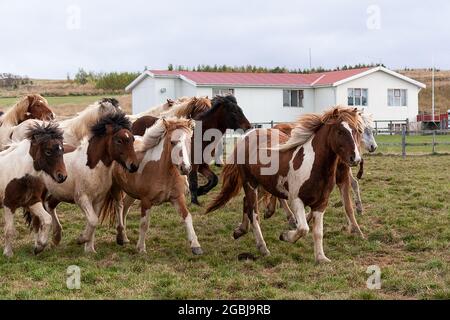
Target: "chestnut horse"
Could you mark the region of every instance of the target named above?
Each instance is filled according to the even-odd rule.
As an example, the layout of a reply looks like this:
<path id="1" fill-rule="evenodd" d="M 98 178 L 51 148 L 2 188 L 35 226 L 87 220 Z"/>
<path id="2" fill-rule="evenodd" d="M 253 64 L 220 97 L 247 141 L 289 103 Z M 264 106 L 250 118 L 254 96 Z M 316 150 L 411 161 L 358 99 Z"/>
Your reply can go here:
<path id="1" fill-rule="evenodd" d="M 49 106 L 47 100 L 40 95 L 36 94 L 31 94 L 21 98 L 16 104 L 0 117 L 0 148 L 3 149 L 4 145 L 8 143 L 13 127 L 16 126 L 26 120 L 31 119 L 35 119 L 47 121 L 52 120 L 56 117 Z M 23 137 L 25 139 L 25 133 Z"/>
<path id="2" fill-rule="evenodd" d="M 58 244 L 61 238 L 61 226 L 55 210 L 60 202 L 76 203 L 82 210 L 85 215 L 87 223 L 84 233 L 78 239 L 78 244 L 85 244 L 85 252 L 95 252 L 94 244 L 95 240 L 94 234 L 97 226 L 100 210 L 111 187 L 112 181 L 113 164 L 116 162 L 130 172 L 136 172 L 139 166 L 134 149 L 134 138 L 131 132 L 131 123 L 123 112 L 116 112 L 107 114 L 100 118 L 96 124 L 91 128 L 92 136 L 89 140 L 85 139 L 77 149 L 65 154 L 64 159 L 69 175 L 68 179 L 62 184 L 56 184 L 52 181 L 44 177 L 44 181 L 48 190 L 47 207 L 53 218 L 53 227 L 54 243 Z"/>
<path id="3" fill-rule="evenodd" d="M 26 207 L 40 222 L 35 239 L 35 253 L 41 252 L 47 244 L 48 236 L 51 226 L 52 219 L 43 206 L 40 198 L 40 194 L 35 197 L 26 197 L 23 186 L 25 185 L 18 180 L 25 178 L 25 183 L 30 180 L 27 175 L 40 178 L 45 178 L 47 177 L 56 183 L 63 183 L 67 177 L 66 169 L 63 160 L 63 141 L 62 132 L 56 124 L 48 124 L 44 126 L 37 125 L 29 130 L 27 138 L 19 143 L 12 144 L 8 149 L 0 153 L 0 166 L 2 170 L 0 177 L 0 204 L 4 204 L 5 228 L 5 244 L 4 255 L 10 258 L 13 254 L 12 243 L 15 232 L 13 215 L 18 207 Z M 35 184 L 31 184 L 31 188 Z"/>
<path id="4" fill-rule="evenodd" d="M 314 222 L 313 231 L 315 262 L 326 262 L 330 261 L 325 255 L 323 249 L 323 215 L 336 180 L 335 176 L 339 158 L 349 166 L 357 166 L 361 159 L 358 147 L 364 127 L 363 121 L 357 111 L 351 108 L 335 107 L 320 115 L 314 114 L 304 115 L 298 120 L 290 138 L 279 131 L 271 129 L 267 130 L 261 129 L 251 131 L 237 145 L 231 157 L 232 164 L 227 164 L 223 171 L 223 183 L 221 192 L 218 196 L 208 207 L 206 212 L 214 211 L 225 205 L 232 198 L 237 195 L 243 186 L 245 193 L 243 223 L 237 228 L 245 233 L 252 222 L 257 247 L 264 256 L 270 254 L 265 242 L 259 224 L 257 187 L 261 186 L 270 193 L 282 199 L 288 199 L 296 220 L 296 229 L 283 232 L 280 236 L 281 240 L 293 243 L 310 232 L 305 213 L 305 206 L 310 206 Z M 271 156 L 271 164 L 278 162 L 278 170 L 271 174 L 264 174 L 269 165 L 263 163 L 257 156 L 261 149 L 269 152 Z M 283 143 L 271 149 L 271 140 L 274 134 Z M 266 140 L 267 144 L 261 146 L 258 140 Z M 244 157 L 243 164 L 239 163 L 239 156 Z"/>
<path id="5" fill-rule="evenodd" d="M 102 219 L 108 218 L 117 220 L 117 243 L 122 244 L 129 241 L 126 235 L 126 218 L 131 205 L 137 199 L 141 200 L 141 215 L 139 239 L 137 246 L 139 252 L 146 252 L 145 240 L 149 225 L 149 213 L 151 208 L 166 202 L 171 202 L 181 216 L 185 224 L 191 249 L 194 254 L 203 254 L 193 226 L 192 217 L 187 207 L 185 196 L 187 189 L 187 182 L 186 175 L 191 169 L 190 159 L 191 141 L 193 130 L 195 124 L 194 120 L 171 118 L 158 120 L 153 126 L 147 129 L 141 141 L 137 141 L 136 145 L 138 156 L 142 160 L 138 172 L 133 175 L 116 166 L 114 170 L 114 184 L 107 202 L 102 210 Z M 122 192 L 126 194 L 125 198 L 122 203 Z"/>
<path id="6" fill-rule="evenodd" d="M 362 206 L 359 185 L 358 181 L 354 178 L 350 167 L 344 162 L 339 159 L 336 174 L 336 183 L 339 189 L 347 217 L 348 225 L 348 232 L 356 234 L 363 238 L 364 236 L 356 220 L 351 200 L 351 196 L 350 189 L 353 189 L 355 196 L 355 202 L 358 213 L 362 213 Z M 364 109 L 360 114 L 364 122 L 364 126 L 365 126 L 362 138 L 362 143 L 368 152 L 373 152 L 378 148 L 373 133 L 373 129 L 372 116 L 364 112 Z M 268 194 L 269 198 L 268 205 L 264 214 L 264 218 L 269 219 L 275 211 L 277 199 L 275 196 Z M 291 136 L 291 131 L 295 128 L 295 124 L 289 123 L 275 125 L 273 128 L 281 131 L 288 136 Z M 295 219 L 291 211 L 283 199 L 279 199 L 281 205 L 285 211 L 290 224 L 295 226 Z M 358 179 L 360 179 L 363 171 L 362 164 L 364 159 L 361 159 L 360 166 L 360 170 L 358 174 Z M 309 214 L 308 221 L 312 218 Z M 260 193 L 264 194 L 264 191 Z"/>

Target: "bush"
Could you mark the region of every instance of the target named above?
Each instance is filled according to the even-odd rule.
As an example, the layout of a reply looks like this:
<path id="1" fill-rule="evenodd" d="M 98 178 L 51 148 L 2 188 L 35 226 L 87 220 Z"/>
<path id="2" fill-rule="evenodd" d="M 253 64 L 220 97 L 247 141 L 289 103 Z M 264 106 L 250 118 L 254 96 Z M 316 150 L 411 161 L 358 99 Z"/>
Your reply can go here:
<path id="1" fill-rule="evenodd" d="M 97 89 L 110 90 L 124 90 L 127 85 L 129 84 L 139 76 L 139 73 L 127 72 L 120 73 L 114 72 L 110 72 L 112 73 L 98 74 L 95 81 Z"/>

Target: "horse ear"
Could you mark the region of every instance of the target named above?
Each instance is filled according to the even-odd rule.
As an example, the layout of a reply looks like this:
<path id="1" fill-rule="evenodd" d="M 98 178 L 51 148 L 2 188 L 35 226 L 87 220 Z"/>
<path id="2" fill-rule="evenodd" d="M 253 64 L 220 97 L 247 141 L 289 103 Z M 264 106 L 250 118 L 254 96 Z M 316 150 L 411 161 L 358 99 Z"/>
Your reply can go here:
<path id="1" fill-rule="evenodd" d="M 32 106 L 36 99 L 37 98 L 33 95 L 28 95 L 27 100 L 28 98 L 28 107 Z"/>
<path id="2" fill-rule="evenodd" d="M 339 109 L 337 108 L 335 108 L 333 112 L 333 117 L 337 117 L 339 114 Z"/>
<path id="3" fill-rule="evenodd" d="M 173 106 L 175 102 L 173 102 L 175 101 L 171 99 L 167 99 L 167 104 L 168 102 L 169 107 Z"/>
<path id="4" fill-rule="evenodd" d="M 166 129 L 170 126 L 169 125 L 168 121 L 164 118 L 162 118 L 162 120 L 163 124 Z"/>
<path id="5" fill-rule="evenodd" d="M 355 107 L 353 111 L 353 112 L 357 113 L 355 112 L 358 112 L 358 108 Z"/>

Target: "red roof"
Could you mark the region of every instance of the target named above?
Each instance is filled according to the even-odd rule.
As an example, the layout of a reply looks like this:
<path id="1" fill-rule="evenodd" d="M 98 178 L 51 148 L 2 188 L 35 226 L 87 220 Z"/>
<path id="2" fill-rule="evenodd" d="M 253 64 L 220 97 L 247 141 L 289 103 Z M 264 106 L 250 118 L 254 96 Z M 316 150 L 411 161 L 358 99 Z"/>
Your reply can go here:
<path id="1" fill-rule="evenodd" d="M 188 79 L 199 85 L 252 85 L 263 86 L 267 85 L 292 86 L 322 86 L 331 85 L 339 81 L 346 79 L 364 72 L 371 68 L 356 69 L 308 74 L 278 73 L 250 73 L 228 72 L 206 72 L 184 71 L 175 71 L 151 70 L 150 73 L 159 76 L 183 76 Z"/>

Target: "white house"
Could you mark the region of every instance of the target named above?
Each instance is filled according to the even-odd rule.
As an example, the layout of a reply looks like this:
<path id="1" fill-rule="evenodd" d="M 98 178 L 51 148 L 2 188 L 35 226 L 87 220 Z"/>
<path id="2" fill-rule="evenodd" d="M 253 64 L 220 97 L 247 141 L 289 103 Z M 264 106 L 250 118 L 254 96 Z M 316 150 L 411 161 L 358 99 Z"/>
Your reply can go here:
<path id="1" fill-rule="evenodd" d="M 229 73 L 149 70 L 144 72 L 125 89 L 132 92 L 133 113 L 139 113 L 164 102 L 169 98 L 173 99 L 184 96 L 212 96 L 226 94 L 233 94 L 247 117 L 252 123 L 275 122 L 285 122 L 292 121 L 302 113 L 318 112 L 335 105 L 347 105 L 366 109 L 374 115 L 375 120 L 408 120 L 415 123 L 418 112 L 418 93 L 426 85 L 383 67 L 377 67 L 308 74 L 272 73 Z"/>

